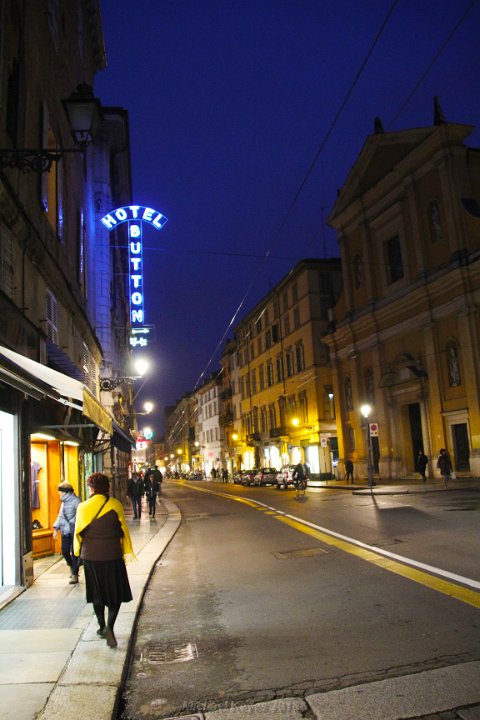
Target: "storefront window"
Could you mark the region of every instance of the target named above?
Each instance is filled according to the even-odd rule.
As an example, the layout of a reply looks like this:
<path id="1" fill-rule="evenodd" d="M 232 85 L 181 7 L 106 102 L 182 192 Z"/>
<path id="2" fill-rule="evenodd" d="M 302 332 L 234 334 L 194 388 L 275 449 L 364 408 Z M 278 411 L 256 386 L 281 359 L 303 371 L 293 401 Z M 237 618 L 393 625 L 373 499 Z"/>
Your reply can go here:
<path id="1" fill-rule="evenodd" d="M 11 586 L 19 583 L 19 544 L 16 529 L 18 525 L 17 519 L 15 490 L 16 486 L 15 479 L 14 456 L 14 415 L 0 411 L 0 587 Z"/>

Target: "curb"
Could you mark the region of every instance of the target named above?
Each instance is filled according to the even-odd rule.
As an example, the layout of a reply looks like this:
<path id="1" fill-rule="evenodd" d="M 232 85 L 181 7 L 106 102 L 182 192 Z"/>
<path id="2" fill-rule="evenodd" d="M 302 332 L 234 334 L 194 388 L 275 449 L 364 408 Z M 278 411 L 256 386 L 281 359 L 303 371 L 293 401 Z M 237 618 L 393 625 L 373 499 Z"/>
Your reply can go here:
<path id="1" fill-rule="evenodd" d="M 43 709 L 37 716 L 38 720 L 58 720 L 59 717 L 70 716 L 78 720 L 114 720 L 118 710 L 121 692 L 128 668 L 132 650 L 135 630 L 146 590 L 156 565 L 175 535 L 181 521 L 181 514 L 177 506 L 163 496 L 162 501 L 167 511 L 167 519 L 159 531 L 138 553 L 136 563 L 129 564 L 129 577 L 134 596 L 133 608 L 123 604 L 117 620 L 119 645 L 114 651 L 96 636 L 96 620 L 89 615 L 75 648 L 53 688 Z"/>

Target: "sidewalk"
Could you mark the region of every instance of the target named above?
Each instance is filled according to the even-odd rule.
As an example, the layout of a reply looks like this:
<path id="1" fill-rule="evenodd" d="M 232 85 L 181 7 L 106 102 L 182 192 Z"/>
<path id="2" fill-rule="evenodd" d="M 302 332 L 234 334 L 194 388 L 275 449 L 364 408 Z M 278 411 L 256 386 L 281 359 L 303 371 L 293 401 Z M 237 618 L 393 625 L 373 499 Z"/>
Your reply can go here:
<path id="1" fill-rule="evenodd" d="M 354 494 L 392 495 L 399 494 L 422 494 L 434 492 L 439 492 L 443 493 L 458 490 L 471 490 L 476 492 L 480 491 L 480 478 L 472 478 L 458 478 L 454 480 L 450 480 L 446 490 L 441 479 L 430 479 L 425 483 L 419 479 L 403 479 L 393 483 L 386 483 L 379 481 L 374 487 L 369 487 L 365 481 L 348 484 L 341 480 L 317 481 L 309 485 L 310 490 L 314 488 L 344 490 L 352 492 Z"/>
<path id="2" fill-rule="evenodd" d="M 52 564 L 51 559 L 36 562 L 36 572 L 40 573 L 33 585 L 0 611 L 0 720 L 58 720 L 63 717 L 78 720 L 111 720 L 125 672 L 135 619 L 147 584 L 156 562 L 167 546 L 180 524 L 181 516 L 175 504 L 161 496 L 156 521 L 143 514 L 141 521 L 133 521 L 131 511 L 125 510 L 137 560 L 128 564 L 128 571 L 134 601 L 122 605 L 115 628 L 118 645 L 117 649 L 110 649 L 104 640 L 96 635 L 97 623 L 91 606 L 85 603 L 85 589 L 82 572 L 79 585 L 69 585 L 68 569 L 62 558 Z"/>

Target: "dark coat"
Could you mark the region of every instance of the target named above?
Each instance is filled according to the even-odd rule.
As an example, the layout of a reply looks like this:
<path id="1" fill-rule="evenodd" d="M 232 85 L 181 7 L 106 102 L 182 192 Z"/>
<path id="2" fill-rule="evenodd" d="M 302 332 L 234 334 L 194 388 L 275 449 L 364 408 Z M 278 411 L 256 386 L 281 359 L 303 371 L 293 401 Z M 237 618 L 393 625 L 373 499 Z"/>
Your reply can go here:
<path id="1" fill-rule="evenodd" d="M 133 477 L 128 481 L 127 488 L 127 493 L 129 497 L 136 497 L 136 498 L 144 496 L 144 484 L 141 478 L 139 478 L 135 481 Z"/>
<path id="2" fill-rule="evenodd" d="M 417 458 L 417 467 L 419 472 L 423 474 L 428 464 L 428 460 L 427 456 L 423 453 L 419 453 L 419 454 Z"/>

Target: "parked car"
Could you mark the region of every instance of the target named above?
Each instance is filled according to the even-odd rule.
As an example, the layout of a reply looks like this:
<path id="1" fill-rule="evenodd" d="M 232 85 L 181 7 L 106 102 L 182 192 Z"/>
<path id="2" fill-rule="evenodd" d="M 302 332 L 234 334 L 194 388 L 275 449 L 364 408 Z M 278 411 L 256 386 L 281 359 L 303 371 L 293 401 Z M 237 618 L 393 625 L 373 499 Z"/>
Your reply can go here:
<path id="1" fill-rule="evenodd" d="M 233 477 L 233 482 L 236 484 L 246 484 L 245 482 L 246 476 L 250 474 L 251 471 L 242 469 L 243 470 L 238 470 L 234 472 Z"/>
<path id="2" fill-rule="evenodd" d="M 276 489 L 285 489 L 294 488 L 294 482 L 293 475 L 296 465 L 284 465 L 281 469 L 277 474 L 276 479 Z"/>
<path id="3" fill-rule="evenodd" d="M 254 484 L 260 486 L 271 485 L 275 485 L 278 472 L 278 470 L 274 468 L 262 468 L 255 476 L 254 480 Z"/>
<path id="4" fill-rule="evenodd" d="M 254 485 L 256 475 L 262 470 L 259 468 L 250 468 L 252 469 L 242 471 L 242 478 L 241 485 Z"/>

